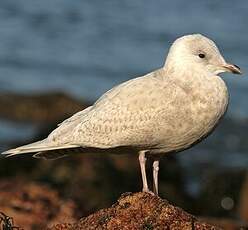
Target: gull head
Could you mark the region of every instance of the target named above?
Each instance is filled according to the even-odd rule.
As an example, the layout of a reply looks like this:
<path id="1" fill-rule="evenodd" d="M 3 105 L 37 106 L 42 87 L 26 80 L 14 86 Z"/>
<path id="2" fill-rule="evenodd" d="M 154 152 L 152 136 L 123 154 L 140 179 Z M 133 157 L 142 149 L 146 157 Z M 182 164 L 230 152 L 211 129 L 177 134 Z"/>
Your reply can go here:
<path id="1" fill-rule="evenodd" d="M 241 74 L 241 70 L 237 65 L 231 64 L 225 61 L 219 50 L 214 42 L 208 38 L 200 34 L 194 34 L 190 35 L 186 35 L 177 39 L 172 45 L 169 51 L 165 64 L 165 68 L 171 71 L 189 70 L 194 71 L 200 72 L 204 71 L 208 74 L 217 75 L 224 72 L 230 72 L 236 74 Z"/>

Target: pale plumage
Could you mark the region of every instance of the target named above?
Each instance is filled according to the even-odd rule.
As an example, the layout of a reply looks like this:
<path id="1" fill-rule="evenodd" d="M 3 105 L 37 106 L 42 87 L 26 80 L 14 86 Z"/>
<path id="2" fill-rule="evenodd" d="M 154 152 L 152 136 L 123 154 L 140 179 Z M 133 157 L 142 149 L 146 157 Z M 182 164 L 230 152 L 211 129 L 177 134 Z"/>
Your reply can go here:
<path id="1" fill-rule="evenodd" d="M 224 82 L 217 74 L 227 71 L 235 73 L 241 73 L 237 66 L 226 63 L 213 41 L 201 35 L 187 35 L 176 40 L 170 50 L 164 67 L 141 77 L 130 80 L 115 87 L 103 95 L 96 103 L 61 123 L 45 140 L 4 152 L 4 154 L 13 155 L 34 152 L 40 152 L 34 156 L 49 158 L 59 157 L 75 151 L 79 152 L 96 151 L 117 152 L 116 149 L 127 148 L 131 151 L 140 152 L 140 159 L 144 192 L 148 190 L 144 169 L 145 159 L 144 153 L 148 153 L 153 155 L 183 150 L 193 145 L 211 132 L 225 112 L 228 104 L 228 93 Z M 155 193 L 158 193 L 157 182 L 158 161 L 156 160 L 154 166 Z"/>

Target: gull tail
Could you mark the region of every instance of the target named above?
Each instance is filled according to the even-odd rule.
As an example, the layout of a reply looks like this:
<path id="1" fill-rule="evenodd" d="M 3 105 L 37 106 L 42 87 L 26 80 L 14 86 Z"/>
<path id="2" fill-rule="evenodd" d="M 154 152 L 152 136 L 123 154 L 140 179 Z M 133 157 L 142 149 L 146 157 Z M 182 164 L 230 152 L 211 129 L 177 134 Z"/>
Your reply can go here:
<path id="1" fill-rule="evenodd" d="M 81 146 L 71 144 L 55 145 L 57 143 L 52 143 L 52 142 L 45 139 L 43 140 L 39 141 L 26 145 L 16 148 L 8 150 L 0 154 L 7 156 L 5 157 L 9 157 L 29 153 L 37 153 L 33 155 L 34 157 L 50 159 L 54 159 L 66 156 L 69 151 L 69 149 L 78 148 Z"/>

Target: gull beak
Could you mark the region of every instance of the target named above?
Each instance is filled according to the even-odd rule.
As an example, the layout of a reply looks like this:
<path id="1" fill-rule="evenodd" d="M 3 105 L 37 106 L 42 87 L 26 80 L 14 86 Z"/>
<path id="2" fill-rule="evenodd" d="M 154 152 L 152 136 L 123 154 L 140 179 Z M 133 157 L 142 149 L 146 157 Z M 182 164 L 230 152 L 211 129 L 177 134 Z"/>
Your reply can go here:
<path id="1" fill-rule="evenodd" d="M 222 66 L 226 71 L 236 74 L 242 74 L 242 71 L 241 73 L 240 67 L 239 67 L 236 65 L 228 63 L 226 63 L 226 64 Z"/>

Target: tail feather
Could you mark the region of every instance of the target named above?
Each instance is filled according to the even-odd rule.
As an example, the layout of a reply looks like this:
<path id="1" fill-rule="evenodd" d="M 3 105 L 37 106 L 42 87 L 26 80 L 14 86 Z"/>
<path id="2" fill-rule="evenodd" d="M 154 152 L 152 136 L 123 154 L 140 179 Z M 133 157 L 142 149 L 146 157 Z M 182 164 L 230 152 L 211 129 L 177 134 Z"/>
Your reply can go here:
<path id="1" fill-rule="evenodd" d="M 76 148 L 72 148 L 58 149 L 52 150 L 39 152 L 33 155 L 33 157 L 37 158 L 41 158 L 51 160 L 57 159 L 65 157 L 69 155 L 75 154 L 84 153 L 83 148 L 79 147 L 74 147 Z"/>
<path id="2" fill-rule="evenodd" d="M 48 151 L 53 150 L 65 149 L 72 148 L 76 148 L 80 146 L 76 145 L 70 144 L 57 145 L 54 143 L 52 143 L 46 139 L 39 141 L 26 145 L 13 149 L 11 149 L 2 153 L 2 154 L 7 156 L 8 157 L 9 157 L 21 154 L 32 153 Z"/>

